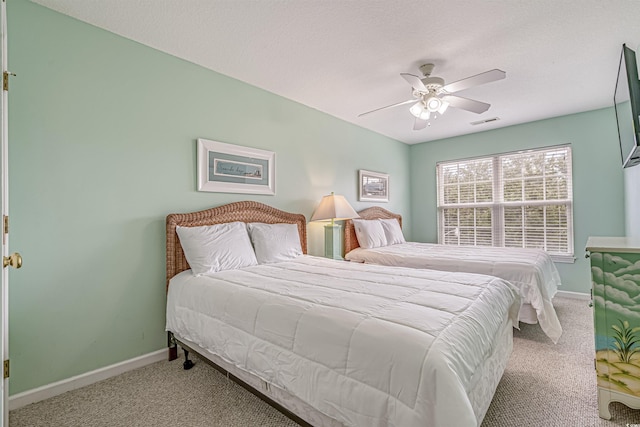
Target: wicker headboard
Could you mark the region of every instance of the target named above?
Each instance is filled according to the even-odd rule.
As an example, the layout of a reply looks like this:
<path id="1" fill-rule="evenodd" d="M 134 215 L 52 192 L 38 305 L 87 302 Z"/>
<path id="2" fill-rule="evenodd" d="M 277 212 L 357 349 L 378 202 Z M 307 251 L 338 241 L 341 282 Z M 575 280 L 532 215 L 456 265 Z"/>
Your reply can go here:
<path id="1" fill-rule="evenodd" d="M 306 219 L 304 215 L 285 212 L 261 203 L 253 201 L 236 202 L 205 210 L 191 213 L 183 213 L 169 214 L 166 219 L 166 258 L 167 290 L 170 279 L 177 274 L 190 268 L 183 252 L 176 230 L 176 226 L 191 227 L 209 225 L 239 221 L 247 223 L 256 222 L 272 224 L 281 223 L 291 223 L 297 225 L 303 254 L 307 253 Z"/>
<path id="2" fill-rule="evenodd" d="M 375 206 L 359 211 L 358 213 L 361 219 L 365 219 L 369 220 L 381 218 L 386 219 L 396 218 L 402 228 L 402 216 L 389 211 L 380 207 Z M 345 222 L 344 245 L 345 254 L 354 249 L 358 248 L 359 245 L 352 220 L 348 220 Z"/>

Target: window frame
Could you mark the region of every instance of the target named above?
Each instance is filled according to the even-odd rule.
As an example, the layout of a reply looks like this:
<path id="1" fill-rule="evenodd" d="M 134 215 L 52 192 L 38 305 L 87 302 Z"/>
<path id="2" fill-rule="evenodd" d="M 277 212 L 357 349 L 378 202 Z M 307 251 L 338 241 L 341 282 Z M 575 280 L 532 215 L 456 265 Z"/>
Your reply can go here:
<path id="1" fill-rule="evenodd" d="M 549 206 L 560 205 L 566 207 L 566 214 L 567 252 L 547 252 L 555 262 L 568 263 L 575 263 L 573 212 L 573 179 L 572 150 L 570 144 L 565 144 L 501 153 L 475 157 L 436 162 L 437 229 L 438 233 L 438 244 L 445 244 L 445 230 L 444 217 L 445 209 L 489 208 L 491 212 L 491 246 L 486 247 L 505 247 L 505 207 L 516 206 Z M 567 179 L 567 199 L 504 201 L 502 167 L 502 160 L 506 157 L 513 157 L 536 153 L 546 153 L 559 150 L 566 150 L 567 173 L 561 175 Z M 442 168 L 447 165 L 492 160 L 492 202 L 461 202 L 444 204 L 444 184 L 441 185 L 442 173 Z M 547 218 L 543 215 L 543 229 L 547 230 L 546 222 Z M 457 237 L 459 243 L 459 227 L 455 227 Z M 478 225 L 474 223 L 473 229 L 477 230 Z M 546 182 L 542 189 L 547 190 Z M 446 236 L 450 234 L 452 230 L 448 230 Z M 546 233 L 543 233 L 544 238 L 546 241 Z M 523 176 L 522 182 L 526 182 Z M 543 175 L 544 180 L 547 175 Z"/>

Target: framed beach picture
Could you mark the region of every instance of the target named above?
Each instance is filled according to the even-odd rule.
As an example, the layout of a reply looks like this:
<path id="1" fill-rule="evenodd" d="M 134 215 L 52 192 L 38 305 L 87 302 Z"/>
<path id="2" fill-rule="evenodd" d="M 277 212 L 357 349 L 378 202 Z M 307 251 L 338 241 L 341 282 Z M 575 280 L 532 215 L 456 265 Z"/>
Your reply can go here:
<path id="1" fill-rule="evenodd" d="M 198 190 L 208 192 L 241 193 L 275 195 L 275 153 L 269 151 L 203 139 L 197 139 L 198 165 Z"/>
<path id="2" fill-rule="evenodd" d="M 389 202 L 389 175 L 387 174 L 374 172 L 363 170 L 359 170 L 359 201 Z"/>

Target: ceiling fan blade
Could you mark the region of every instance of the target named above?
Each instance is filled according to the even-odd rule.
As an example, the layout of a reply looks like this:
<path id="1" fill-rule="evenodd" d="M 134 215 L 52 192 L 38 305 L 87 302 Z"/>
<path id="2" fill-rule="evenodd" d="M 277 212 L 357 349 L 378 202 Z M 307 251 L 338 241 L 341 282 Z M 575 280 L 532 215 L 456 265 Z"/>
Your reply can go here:
<path id="1" fill-rule="evenodd" d="M 427 120 L 422 120 L 418 118 L 416 118 L 414 124 L 413 130 L 420 130 L 426 128 L 428 123 Z"/>
<path id="2" fill-rule="evenodd" d="M 490 108 L 490 104 L 474 100 L 453 95 L 446 95 L 441 97 L 442 100 L 447 102 L 453 107 L 469 111 L 480 114 L 486 111 Z"/>
<path id="3" fill-rule="evenodd" d="M 405 73 L 401 73 L 400 75 L 415 89 L 422 92 L 428 92 L 428 90 L 424 85 L 420 78 L 417 76 L 411 74 Z"/>
<path id="4" fill-rule="evenodd" d="M 503 70 L 495 69 L 489 71 L 472 76 L 443 86 L 442 90 L 443 90 L 449 93 L 454 93 L 475 86 L 506 78 L 506 74 Z"/>
<path id="5" fill-rule="evenodd" d="M 379 111 L 390 108 L 407 104 L 411 103 L 415 103 L 419 100 L 415 99 L 411 99 L 411 100 L 404 101 L 376 109 L 363 113 L 359 114 L 358 117 L 360 117 Z"/>

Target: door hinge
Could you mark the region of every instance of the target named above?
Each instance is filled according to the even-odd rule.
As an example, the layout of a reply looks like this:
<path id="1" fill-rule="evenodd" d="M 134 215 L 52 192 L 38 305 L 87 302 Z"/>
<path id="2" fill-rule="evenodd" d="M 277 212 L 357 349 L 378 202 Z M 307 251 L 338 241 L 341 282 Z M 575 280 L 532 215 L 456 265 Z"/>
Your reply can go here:
<path id="1" fill-rule="evenodd" d="M 3 89 L 4 91 L 8 91 L 9 89 L 9 77 L 12 76 L 17 76 L 15 75 L 17 74 L 6 71 L 4 71 L 3 74 Z"/>
<path id="2" fill-rule="evenodd" d="M 4 361 L 4 379 L 9 378 L 10 374 L 10 363 L 8 359 Z"/>
<path id="3" fill-rule="evenodd" d="M 8 215 L 4 215 L 3 218 L 3 232 L 4 234 L 8 234 L 9 230 L 9 219 Z"/>

